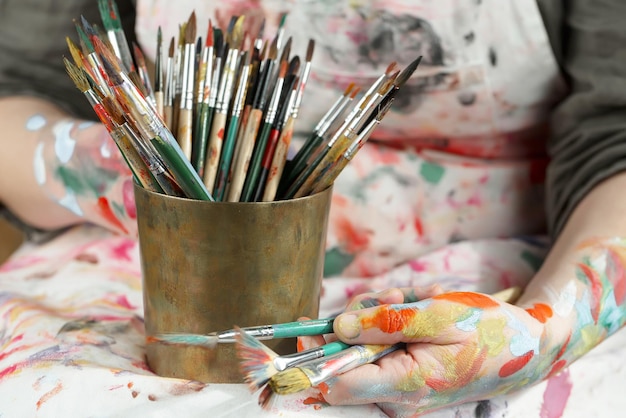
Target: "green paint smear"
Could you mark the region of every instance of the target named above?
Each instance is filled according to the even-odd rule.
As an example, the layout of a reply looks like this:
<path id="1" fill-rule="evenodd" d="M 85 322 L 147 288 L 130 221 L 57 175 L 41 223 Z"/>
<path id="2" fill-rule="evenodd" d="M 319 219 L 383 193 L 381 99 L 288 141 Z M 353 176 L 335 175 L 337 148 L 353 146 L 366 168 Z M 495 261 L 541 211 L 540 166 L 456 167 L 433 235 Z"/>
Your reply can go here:
<path id="1" fill-rule="evenodd" d="M 56 171 L 56 175 L 62 182 L 66 189 L 69 189 L 73 191 L 78 195 L 84 195 L 86 188 L 83 179 L 79 176 L 77 172 L 64 166 L 60 166 Z"/>
<path id="2" fill-rule="evenodd" d="M 543 262 L 543 258 L 536 255 L 531 252 L 524 250 L 521 254 L 521 258 L 528 263 L 535 272 L 537 272 L 541 266 Z"/>
<path id="3" fill-rule="evenodd" d="M 126 217 L 126 212 L 125 207 L 121 204 L 117 202 L 113 201 L 114 202 L 111 202 L 113 209 L 114 213 L 118 219 L 122 219 Z"/>
<path id="4" fill-rule="evenodd" d="M 342 273 L 349 264 L 354 260 L 354 256 L 343 252 L 339 248 L 335 247 L 326 252 L 325 256 L 324 271 L 324 277 L 336 276 Z"/>
<path id="5" fill-rule="evenodd" d="M 438 184 L 445 172 L 445 168 L 437 164 L 432 163 L 428 162 L 425 162 L 421 164 L 420 175 L 428 182 L 432 184 Z"/>
<path id="6" fill-rule="evenodd" d="M 55 175 L 62 182 L 66 189 L 70 189 L 78 196 L 91 196 L 98 197 L 104 195 L 112 184 L 119 178 L 119 173 L 115 171 L 100 168 L 92 166 L 90 167 L 83 165 L 80 170 L 73 169 L 66 166 L 60 166 L 55 170 Z"/>

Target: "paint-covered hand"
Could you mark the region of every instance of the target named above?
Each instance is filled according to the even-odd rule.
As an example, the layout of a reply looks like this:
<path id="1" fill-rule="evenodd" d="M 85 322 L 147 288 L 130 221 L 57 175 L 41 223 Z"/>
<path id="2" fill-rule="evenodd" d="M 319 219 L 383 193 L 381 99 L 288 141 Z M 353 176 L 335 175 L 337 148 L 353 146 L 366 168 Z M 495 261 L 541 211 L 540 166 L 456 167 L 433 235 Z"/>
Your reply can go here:
<path id="1" fill-rule="evenodd" d="M 91 222 L 120 233 L 136 236 L 135 208 L 132 178 L 131 173 L 116 145 L 103 124 L 73 119 L 64 119 L 52 124 L 41 125 L 38 145 L 35 153 L 34 168 L 37 182 L 53 200 L 87 222 Z"/>
<path id="2" fill-rule="evenodd" d="M 438 290 L 429 298 L 409 303 L 403 303 L 412 297 L 408 289 L 391 289 L 379 295 L 362 295 L 350 304 L 350 308 L 358 308 L 340 315 L 335 322 L 335 335 L 349 344 L 392 344 L 398 342 L 407 342 L 406 348 L 389 354 L 373 364 L 364 365 L 329 381 L 319 389 L 330 404 L 352 404 L 375 403 L 392 416 L 412 416 L 442 407 L 486 398 L 534 383 L 552 372 L 559 359 L 560 340 L 566 340 L 566 336 L 552 335 L 548 345 L 544 337 L 548 331 L 545 322 L 552 311 L 548 306 L 539 304 L 527 309 L 508 304 L 488 295 L 469 292 L 456 292 L 442 293 Z M 363 309 L 357 309 L 371 298 L 386 304 Z"/>

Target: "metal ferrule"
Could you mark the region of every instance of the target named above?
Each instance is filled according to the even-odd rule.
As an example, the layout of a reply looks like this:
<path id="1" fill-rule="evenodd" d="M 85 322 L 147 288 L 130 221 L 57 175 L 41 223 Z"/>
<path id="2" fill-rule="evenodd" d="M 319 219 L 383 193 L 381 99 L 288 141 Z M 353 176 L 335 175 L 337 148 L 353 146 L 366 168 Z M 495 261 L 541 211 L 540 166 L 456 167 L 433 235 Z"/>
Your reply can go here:
<path id="1" fill-rule="evenodd" d="M 173 58 L 168 57 L 166 65 L 165 82 L 164 101 L 166 106 L 171 106 L 173 102 L 174 94 L 174 84 L 173 86 L 174 80 L 174 62 Z"/>
<path id="2" fill-rule="evenodd" d="M 100 88 L 106 91 L 110 91 L 109 85 L 103 75 L 101 71 L 103 65 L 99 57 L 96 53 L 91 53 L 86 55 L 86 59 L 89 63 L 93 71 L 96 81 Z"/>
<path id="3" fill-rule="evenodd" d="M 305 86 L 307 82 L 311 69 L 311 63 L 307 62 L 303 70 L 299 88 L 297 90 L 297 94 L 293 108 L 294 110 L 293 114 L 294 118 L 297 118 L 297 115 L 302 102 L 304 91 Z"/>
<path id="4" fill-rule="evenodd" d="M 121 58 L 121 53 L 116 33 L 113 31 L 109 30 L 108 32 L 107 30 L 107 37 L 115 55 Z"/>
<path id="5" fill-rule="evenodd" d="M 278 78 L 276 83 L 272 97 L 269 105 L 267 111 L 266 117 L 265 119 L 266 123 L 273 123 L 276 116 L 280 98 L 280 94 L 284 83 L 284 78 Z"/>
<path id="6" fill-rule="evenodd" d="M 323 349 L 319 348 L 299 353 L 295 353 L 276 357 L 273 361 L 274 366 L 278 371 L 282 371 L 290 367 L 303 363 L 307 361 L 314 360 L 323 357 L 324 353 Z"/>
<path id="7" fill-rule="evenodd" d="M 222 82 L 219 88 L 219 93 L 216 111 L 223 113 L 227 113 L 232 93 L 235 76 L 238 55 L 239 51 L 235 49 L 229 50 L 229 51 L 223 73 Z"/>
<path id="8" fill-rule="evenodd" d="M 343 155 L 347 160 L 351 160 L 364 143 L 369 137 L 380 122 L 378 119 L 373 119 L 366 127 L 356 138 L 350 145 Z"/>
<path id="9" fill-rule="evenodd" d="M 244 106 L 244 102 L 245 96 L 247 89 L 247 82 L 248 76 L 250 69 L 250 65 L 245 65 L 242 70 L 240 78 L 240 83 L 238 87 L 236 95 L 233 103 L 233 107 L 232 116 L 240 116 Z"/>
<path id="10" fill-rule="evenodd" d="M 189 110 L 193 108 L 193 96 L 194 78 L 193 74 L 194 68 L 194 44 L 185 44 L 182 78 L 182 84 L 183 88 L 181 96 L 181 103 L 180 108 Z"/>
<path id="11" fill-rule="evenodd" d="M 130 138 L 133 145 L 152 173 L 160 174 L 166 172 L 165 167 L 156 150 L 151 151 L 152 143 L 147 143 L 137 136 L 135 132 L 128 123 L 125 123 L 120 126 L 126 136 Z"/>
<path id="12" fill-rule="evenodd" d="M 100 104 L 100 102 L 95 94 L 92 90 L 88 90 L 84 92 L 84 94 L 87 99 L 89 103 L 92 107 Z"/>
<path id="13" fill-rule="evenodd" d="M 272 326 L 268 325 L 263 325 L 265 326 L 249 327 L 240 329 L 245 332 L 249 335 L 259 340 L 269 340 L 273 339 L 274 335 L 274 330 Z M 219 343 L 232 343 L 236 341 L 236 337 L 238 334 L 238 332 L 234 330 L 230 330 L 221 332 L 217 335 Z"/>
<path id="14" fill-rule="evenodd" d="M 289 98 L 287 106 L 287 110 L 285 113 L 284 118 L 282 122 L 284 124 L 287 122 L 290 117 L 297 118 L 297 110 L 295 107 L 296 96 L 296 92 L 292 91 Z"/>
<path id="15" fill-rule="evenodd" d="M 123 64 L 127 72 L 130 72 L 132 68 L 132 63 L 133 61 L 124 32 L 121 30 L 116 30 L 115 33 L 116 38 L 119 49 L 120 57 Z"/>

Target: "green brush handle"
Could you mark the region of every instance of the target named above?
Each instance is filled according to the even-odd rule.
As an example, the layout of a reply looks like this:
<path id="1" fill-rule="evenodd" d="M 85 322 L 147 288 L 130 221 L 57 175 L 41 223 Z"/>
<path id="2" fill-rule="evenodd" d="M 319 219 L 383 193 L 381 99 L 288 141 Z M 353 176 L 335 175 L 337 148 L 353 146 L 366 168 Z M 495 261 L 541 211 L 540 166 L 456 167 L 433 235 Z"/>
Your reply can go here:
<path id="1" fill-rule="evenodd" d="M 300 336 L 309 336 L 326 334 L 333 332 L 333 324 L 334 318 L 330 318 L 326 319 L 317 319 L 272 325 L 274 332 L 274 338 L 290 338 Z"/>
<path id="2" fill-rule="evenodd" d="M 351 345 L 340 341 L 333 341 L 335 342 L 328 343 L 319 347 L 323 352 L 325 356 L 329 356 L 344 350 L 350 347 L 351 347 Z"/>

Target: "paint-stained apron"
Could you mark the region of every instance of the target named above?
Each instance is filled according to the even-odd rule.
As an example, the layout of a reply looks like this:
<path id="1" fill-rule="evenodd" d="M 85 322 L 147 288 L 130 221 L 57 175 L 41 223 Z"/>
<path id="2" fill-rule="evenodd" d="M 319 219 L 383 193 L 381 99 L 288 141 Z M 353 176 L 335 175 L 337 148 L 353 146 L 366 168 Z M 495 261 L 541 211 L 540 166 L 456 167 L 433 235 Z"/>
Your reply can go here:
<path id="1" fill-rule="evenodd" d="M 422 64 L 395 100 L 394 107 L 369 141 L 335 183 L 328 238 L 326 276 L 372 277 L 448 243 L 469 239 L 524 235 L 542 232 L 544 226 L 543 183 L 546 160 L 544 152 L 549 111 L 566 91 L 535 0 L 462 0 L 230 1 L 227 6 L 186 0 L 187 8 L 160 0 L 139 2 L 138 35 L 150 49 L 160 24 L 166 33 L 176 34 L 177 24 L 186 20 L 188 11 L 195 7 L 198 16 L 212 17 L 220 24 L 227 24 L 229 16 L 244 14 L 257 22 L 266 17 L 266 37 L 273 37 L 282 11 L 289 11 L 284 31 L 293 37 L 292 53 L 304 56 L 309 36 L 316 41 L 312 74 L 306 90 L 297 130 L 308 133 L 326 110 L 352 81 L 365 88 L 395 60 L 402 68 L 422 54 Z"/>

